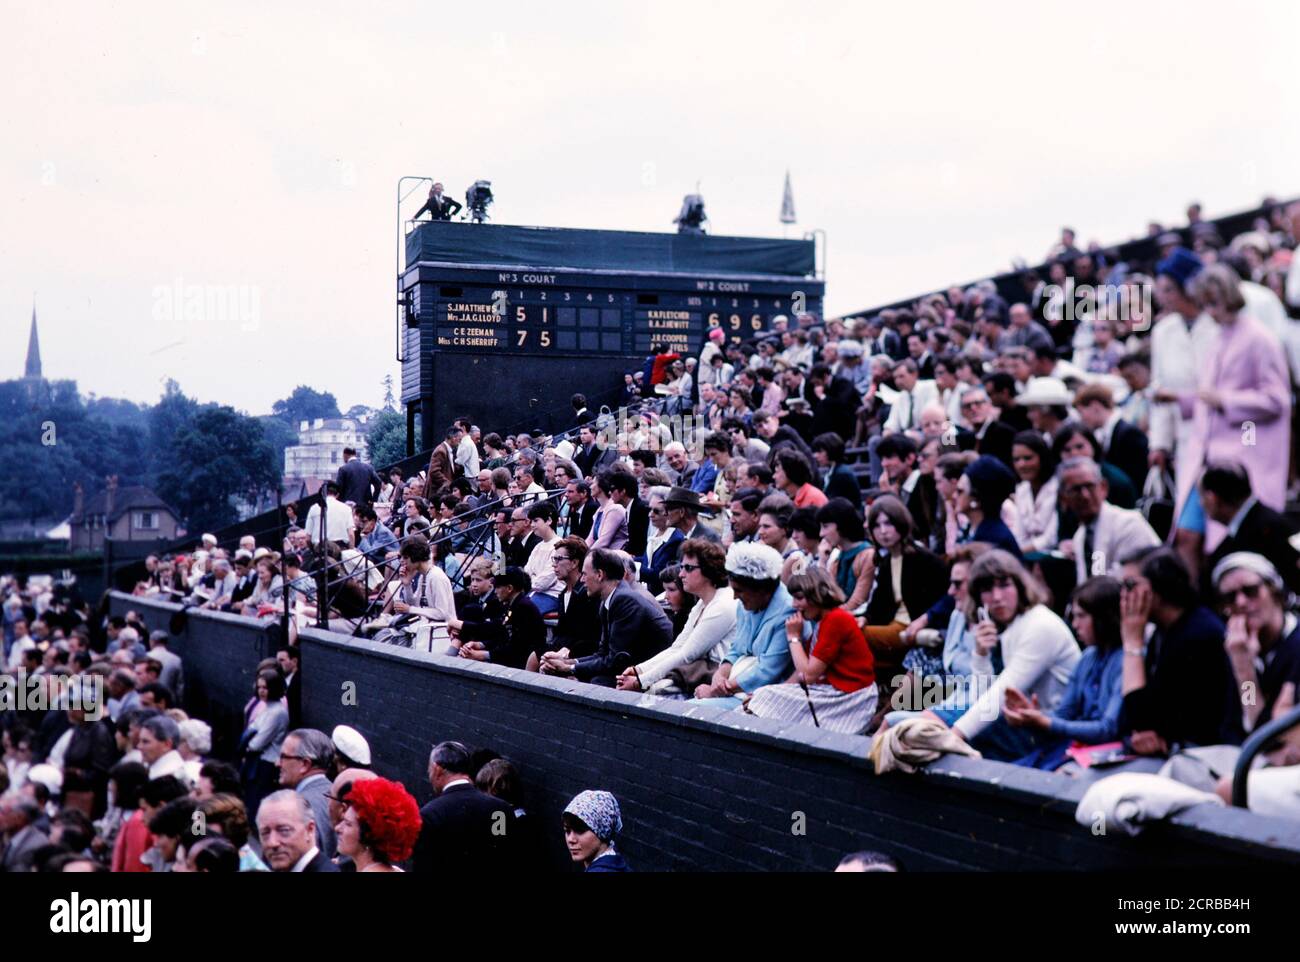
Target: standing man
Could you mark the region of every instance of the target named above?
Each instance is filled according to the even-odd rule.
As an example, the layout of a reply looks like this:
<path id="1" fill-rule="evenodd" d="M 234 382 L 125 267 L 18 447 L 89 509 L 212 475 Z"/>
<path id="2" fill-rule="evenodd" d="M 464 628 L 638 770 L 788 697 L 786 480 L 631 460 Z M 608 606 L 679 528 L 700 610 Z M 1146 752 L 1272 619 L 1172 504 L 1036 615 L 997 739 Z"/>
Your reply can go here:
<path id="1" fill-rule="evenodd" d="M 463 476 L 467 478 L 476 477 L 480 467 L 480 458 L 478 448 L 474 438 L 475 430 L 473 425 L 468 418 L 458 418 L 455 423 L 457 427 L 461 429 L 462 435 L 456 449 L 455 462 L 457 466 L 457 476 Z"/>
<path id="2" fill-rule="evenodd" d="M 313 810 L 305 798 L 289 790 L 280 790 L 266 797 L 257 809 L 256 818 L 263 858 L 270 869 L 276 872 L 339 872 L 338 868 L 320 848 L 318 842 L 319 830 Z"/>
<path id="3" fill-rule="evenodd" d="M 323 732 L 313 729 L 296 729 L 285 736 L 279 760 L 280 784 L 287 789 L 291 789 L 308 803 L 314 816 L 318 846 L 327 858 L 333 858 L 336 846 L 335 830 L 329 816 L 329 792 L 331 784 L 326 774 L 334 763 L 335 751 L 332 740 Z"/>
<path id="4" fill-rule="evenodd" d="M 459 474 L 459 469 L 456 458 L 463 431 L 459 425 L 453 425 L 447 431 L 443 441 L 433 451 L 429 464 L 427 490 L 428 495 L 440 494 L 445 491 Z"/>
<path id="5" fill-rule="evenodd" d="M 412 871 L 438 874 L 448 880 L 511 871 L 514 851 L 513 839 L 518 832 L 513 823 L 513 807 L 507 803 L 480 791 L 474 785 L 475 768 L 471 751 L 461 742 L 445 741 L 434 746 L 429 759 L 428 775 L 435 797 L 421 809 L 422 828 L 414 850 Z"/>
<path id="6" fill-rule="evenodd" d="M 343 449 L 344 464 L 339 467 L 335 480 L 340 492 L 340 500 L 351 503 L 355 506 L 372 504 L 378 498 L 383 486 L 382 482 L 371 464 L 362 461 L 358 458 L 356 449 L 350 446 Z"/>

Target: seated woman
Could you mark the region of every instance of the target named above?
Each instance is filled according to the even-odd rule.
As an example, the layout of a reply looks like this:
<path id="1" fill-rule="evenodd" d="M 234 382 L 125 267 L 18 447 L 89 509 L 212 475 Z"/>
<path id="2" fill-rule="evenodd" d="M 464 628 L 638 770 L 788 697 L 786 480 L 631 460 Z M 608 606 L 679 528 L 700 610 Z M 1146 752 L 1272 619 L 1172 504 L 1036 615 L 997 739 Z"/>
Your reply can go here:
<path id="1" fill-rule="evenodd" d="M 844 594 L 824 570 L 816 569 L 792 578 L 788 587 L 795 612 L 786 621 L 786 634 L 795 670 L 784 683 L 759 688 L 746 704 L 746 710 L 759 717 L 810 724 L 828 730 L 851 734 L 861 733 L 875 714 L 878 697 L 872 653 L 854 617 L 843 606 Z"/>
<path id="2" fill-rule="evenodd" d="M 566 844 L 573 862 L 581 864 L 585 872 L 627 872 L 631 870 L 624 858 L 614 848 L 614 838 L 622 828 L 621 814 L 616 798 L 610 792 L 587 790 L 574 797 L 566 807 L 562 816 Z"/>
<path id="3" fill-rule="evenodd" d="M 975 651 L 971 661 L 974 672 L 996 676 L 990 685 L 976 685 L 978 697 L 966 708 L 939 709 L 926 713 L 940 720 L 989 759 L 1011 761 L 1023 757 L 1046 743 L 1028 729 L 1010 726 L 1001 716 L 1005 691 L 1013 687 L 1051 713 L 1060 705 L 1081 653 L 1068 627 L 1043 602 L 1044 594 L 1016 558 L 1003 550 L 991 550 L 978 559 L 970 570 L 966 617 L 974 625 Z"/>
<path id="4" fill-rule="evenodd" d="M 914 541 L 911 516 L 901 500 L 886 494 L 875 501 L 868 512 L 868 532 L 874 545 L 869 563 L 872 573 L 862 625 L 875 659 L 876 674 L 883 686 L 892 691 L 894 677 L 903 672 L 902 661 L 909 644 L 902 635 L 913 619 L 923 614 L 944 595 L 947 571 L 942 559 Z"/>
<path id="5" fill-rule="evenodd" d="M 338 852 L 352 859 L 358 872 L 403 872 L 394 863 L 405 861 L 410 858 L 421 829 L 421 816 L 415 799 L 400 783 L 381 778 L 359 779 L 352 783 L 342 817 L 336 827 Z"/>
<path id="6" fill-rule="evenodd" d="M 862 498 L 860 485 L 857 476 L 849 466 L 843 463 L 845 456 L 845 444 L 840 436 L 832 431 L 815 436 L 811 446 L 822 481 L 821 488 L 828 498 L 843 497 L 855 504 L 860 503 Z"/>
<path id="7" fill-rule="evenodd" d="M 283 581 L 277 569 L 276 562 L 269 557 L 263 557 L 257 563 L 257 579 L 252 593 L 243 604 L 243 615 L 256 616 L 261 608 L 274 606 L 280 603 L 283 595 Z"/>
<path id="8" fill-rule="evenodd" d="M 559 598 L 563 585 L 558 581 L 551 562 L 552 555 L 560 540 L 554 529 L 556 518 L 556 508 L 551 502 L 538 502 L 527 509 L 531 530 L 540 540 L 533 548 L 523 568 L 529 577 L 532 587 L 529 598 L 543 616 L 558 610 Z"/>
<path id="9" fill-rule="evenodd" d="M 774 484 L 777 490 L 789 496 L 797 508 L 806 507 L 820 508 L 828 502 L 827 495 L 812 484 L 813 470 L 807 459 L 799 452 L 791 448 L 786 448 L 777 452 L 773 467 Z"/>
<path id="10" fill-rule="evenodd" d="M 943 453 L 936 462 L 934 476 L 936 488 L 936 513 L 930 536 L 930 549 L 937 554 L 950 556 L 957 545 L 961 533 L 969 523 L 969 519 L 961 515 L 957 509 L 958 485 L 961 477 L 978 456 L 972 451 Z"/>
<path id="11" fill-rule="evenodd" d="M 1012 726 L 1055 737 L 1055 742 L 1031 753 L 1016 763 L 1039 768 L 1055 769 L 1067 760 L 1066 752 L 1073 744 L 1096 745 L 1116 740 L 1123 697 L 1121 681 L 1123 655 L 1120 633 L 1120 583 L 1111 577 L 1094 577 L 1080 585 L 1071 597 L 1071 622 L 1076 636 L 1085 649 L 1056 710 L 1050 713 L 1039 709 L 1036 697 L 1028 697 L 1013 686 L 1006 689 L 1003 719 Z"/>
<path id="12" fill-rule="evenodd" d="M 1058 500 L 1059 484 L 1056 478 L 1056 459 L 1041 436 L 1035 431 L 1022 431 L 1014 437 L 1012 449 L 1012 463 L 1019 480 L 1012 499 L 1004 503 L 1002 514 L 1003 521 L 1010 529 L 1023 553 L 1053 551 L 1058 543 Z"/>
<path id="13" fill-rule="evenodd" d="M 1102 473 L 1109 486 L 1108 501 L 1118 507 L 1128 509 L 1136 508 L 1137 494 L 1132 483 L 1123 471 L 1104 460 L 1104 453 L 1092 433 L 1078 423 L 1068 422 L 1057 431 L 1052 440 L 1052 453 L 1058 464 L 1074 458 L 1082 457 L 1094 460 L 1101 466 Z M 1060 537 L 1064 539 L 1074 532 L 1075 525 L 1070 525 L 1068 531 L 1062 530 Z"/>
<path id="14" fill-rule="evenodd" d="M 820 527 L 820 538 L 833 550 L 839 550 L 831 565 L 830 574 L 846 598 L 846 607 L 853 612 L 869 598 L 873 571 L 871 546 L 867 541 L 859 508 L 846 499 L 836 497 L 817 509 L 816 519 Z"/>
<path id="15" fill-rule="evenodd" d="M 724 553 L 720 546 L 701 538 L 687 540 L 683 545 L 678 569 L 682 589 L 695 600 L 684 625 L 671 646 L 648 660 L 625 670 L 616 682 L 620 690 L 645 691 L 669 697 L 689 698 L 698 685 L 708 681 L 727 653 L 735 628 L 737 615 L 735 595 L 729 586 Z"/>
<path id="16" fill-rule="evenodd" d="M 1001 517 L 1003 505 L 1014 489 L 1016 483 L 1015 477 L 1007 467 L 995 457 L 983 454 L 966 468 L 957 484 L 956 512 L 968 519 L 969 528 L 958 536 L 958 543 L 981 542 L 1008 552 L 1018 559 L 1022 555 L 1018 542 Z"/>
<path id="17" fill-rule="evenodd" d="M 637 558 L 641 563 L 641 579 L 653 595 L 662 590 L 662 573 L 678 555 L 684 535 L 677 527 L 667 525 L 667 509 L 663 503 L 670 493 L 670 487 L 656 484 L 648 487 L 646 499 L 650 523 L 645 554 Z"/>

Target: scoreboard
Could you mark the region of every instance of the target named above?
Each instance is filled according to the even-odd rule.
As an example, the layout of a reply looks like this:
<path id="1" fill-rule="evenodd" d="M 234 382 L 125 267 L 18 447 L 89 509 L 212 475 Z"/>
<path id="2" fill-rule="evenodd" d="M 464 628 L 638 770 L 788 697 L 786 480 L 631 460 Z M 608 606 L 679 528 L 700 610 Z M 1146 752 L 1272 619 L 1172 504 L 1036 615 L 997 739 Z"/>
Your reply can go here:
<path id="1" fill-rule="evenodd" d="M 771 269 L 773 243 L 788 262 L 797 250 L 799 267 L 810 263 L 812 243 L 595 231 L 544 231 L 542 247 L 530 228 L 438 223 L 416 229 L 438 231 L 441 248 L 432 252 L 408 238 L 408 265 L 398 281 L 407 308 L 403 333 L 403 399 L 413 428 L 413 407 L 422 413 L 421 448 L 436 444 L 447 421 L 469 415 L 487 430 L 557 429 L 571 422 L 570 395 L 581 390 L 595 408 L 619 392 L 625 372 L 640 370 L 645 357 L 661 344 L 684 356 L 698 355 L 711 328 L 721 328 L 731 344 L 771 334 L 775 316 L 820 312 L 825 283 L 816 277 Z M 448 228 L 460 228 L 454 246 L 442 239 Z"/>

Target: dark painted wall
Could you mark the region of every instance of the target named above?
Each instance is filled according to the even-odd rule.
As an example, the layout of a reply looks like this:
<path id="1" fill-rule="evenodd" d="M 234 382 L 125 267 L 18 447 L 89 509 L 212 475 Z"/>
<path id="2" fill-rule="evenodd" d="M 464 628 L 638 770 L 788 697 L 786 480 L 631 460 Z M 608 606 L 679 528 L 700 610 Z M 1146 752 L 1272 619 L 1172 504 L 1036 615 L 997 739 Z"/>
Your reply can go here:
<path id="1" fill-rule="evenodd" d="M 566 863 L 557 823 L 565 802 L 583 788 L 605 788 L 619 796 L 626 826 L 621 848 L 636 868 L 646 870 L 827 870 L 846 852 L 867 847 L 889 851 L 914 870 L 1131 869 L 1173 866 L 1258 866 L 1260 859 L 1300 862 L 1300 824 L 1203 805 L 1137 838 L 1095 837 L 1072 820 L 1083 787 L 1061 776 L 964 758 L 942 759 L 921 775 L 873 776 L 866 758 L 868 739 L 844 736 L 671 702 L 643 703 L 639 697 L 498 667 L 444 659 L 307 630 L 301 638 L 306 722 L 327 731 L 340 722 L 354 725 L 370 739 L 379 773 L 402 780 L 423 803 L 431 794 L 425 777 L 428 751 L 437 740 L 456 739 L 503 753 L 520 765 L 529 794 L 526 806 L 540 819 L 556 866 Z M 237 713 L 251 690 L 253 666 L 269 641 L 267 630 L 246 619 L 193 613 L 177 647 L 187 662 L 187 677 L 203 671 L 206 698 L 230 697 Z M 155 607 L 117 596 L 113 610 Z"/>

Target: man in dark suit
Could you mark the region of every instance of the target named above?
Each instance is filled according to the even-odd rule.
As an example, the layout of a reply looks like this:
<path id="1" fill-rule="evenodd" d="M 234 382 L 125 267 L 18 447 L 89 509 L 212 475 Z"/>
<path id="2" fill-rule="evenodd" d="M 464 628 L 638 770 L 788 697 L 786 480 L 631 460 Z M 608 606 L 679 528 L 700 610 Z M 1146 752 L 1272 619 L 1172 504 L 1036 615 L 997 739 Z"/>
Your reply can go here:
<path id="1" fill-rule="evenodd" d="M 884 327 L 879 317 L 872 317 L 865 322 L 865 332 L 867 336 L 866 351 L 871 356 L 884 354 L 895 360 L 901 360 L 906 354 L 900 338 L 894 330 Z"/>
<path id="2" fill-rule="evenodd" d="M 368 505 L 377 500 L 383 485 L 381 480 L 371 465 L 360 460 L 355 449 L 349 446 L 343 449 L 344 464 L 339 467 L 336 478 L 340 491 L 339 498 L 345 502 L 350 502 L 355 506 Z"/>
<path id="3" fill-rule="evenodd" d="M 277 662 L 285 679 L 285 699 L 291 728 L 299 728 L 301 723 L 301 678 L 299 670 L 299 652 L 296 645 L 285 645 L 277 650 Z"/>
<path id="4" fill-rule="evenodd" d="M 510 526 L 510 535 L 503 547 L 507 566 L 522 568 L 526 566 L 533 549 L 541 540 L 539 536 L 531 532 L 531 523 L 528 517 L 528 508 L 518 507 L 512 510 Z"/>
<path id="5" fill-rule="evenodd" d="M 1142 491 L 1149 468 L 1149 444 L 1146 434 L 1137 427 L 1122 420 L 1119 412 L 1115 407 L 1110 389 L 1101 382 L 1083 385 L 1075 394 L 1074 406 L 1082 424 L 1092 432 L 1102 450 L 1102 459 L 1124 473 L 1138 493 Z"/>
<path id="6" fill-rule="evenodd" d="M 256 818 L 258 834 L 262 848 L 262 858 L 273 872 L 339 872 L 338 868 L 319 847 L 315 815 L 307 798 L 287 788 L 268 795 L 258 807 Z"/>
<path id="7" fill-rule="evenodd" d="M 412 872 L 440 873 L 444 879 L 459 879 L 466 875 L 488 875 L 512 871 L 515 854 L 512 805 L 476 789 L 473 781 L 475 773 L 472 753 L 464 744 L 454 741 L 445 741 L 434 746 L 429 760 L 428 775 L 435 797 L 420 810 L 422 826 L 413 854 Z"/>
<path id="8" fill-rule="evenodd" d="M 994 410 L 987 391 L 981 387 L 972 387 L 961 398 L 961 411 L 967 423 L 966 427 L 974 437 L 974 449 L 981 455 L 987 454 L 996 458 L 1012 469 L 1011 451 L 1016 430 L 1009 425 L 994 418 Z"/>
<path id="9" fill-rule="evenodd" d="M 557 578 L 564 586 L 559 597 L 559 615 L 546 651 L 564 652 L 566 656 L 577 659 L 593 653 L 598 645 L 601 629 L 599 599 L 588 595 L 582 577 L 583 564 L 588 551 L 585 541 L 575 536 L 563 538 L 553 551 L 552 564 Z M 529 659 L 528 670 L 538 670 L 541 659 Z"/>
<path id="10" fill-rule="evenodd" d="M 585 539 L 590 533 L 598 507 L 590 495 L 590 486 L 586 481 L 571 480 L 567 483 L 564 495 L 565 506 L 557 531 L 562 537 L 572 535 Z"/>
<path id="11" fill-rule="evenodd" d="M 855 434 L 858 409 L 861 403 L 861 397 L 854 383 L 846 378 L 833 376 L 830 368 L 824 364 L 813 367 L 809 375 L 815 393 L 821 395 L 814 408 L 814 420 L 811 430 L 812 436 L 827 432 L 833 432 L 845 438 L 852 438 Z"/>
<path id="12" fill-rule="evenodd" d="M 638 495 L 639 486 L 635 477 L 629 471 L 608 469 L 601 474 L 599 480 L 600 485 L 609 495 L 612 501 L 626 509 L 628 519 L 628 540 L 623 549 L 635 558 L 644 553 L 648 538 L 649 524 L 649 507 Z"/>
<path id="13" fill-rule="evenodd" d="M 459 426 L 453 425 L 446 432 L 444 441 L 435 448 L 431 456 L 425 490 L 427 496 L 440 493 L 446 490 L 457 475 L 459 470 L 455 457 L 457 448 L 463 432 Z"/>
<path id="14" fill-rule="evenodd" d="M 1290 591 L 1300 594 L 1300 558 L 1298 528 L 1282 514 L 1260 503 L 1253 494 L 1247 470 L 1239 462 L 1210 462 L 1199 483 L 1206 516 L 1228 527 L 1227 535 L 1201 569 L 1207 593 L 1211 587 L 1209 579 L 1216 565 L 1227 555 L 1237 552 L 1249 552 L 1260 555 L 1270 561 Z"/>
<path id="15" fill-rule="evenodd" d="M 616 677 L 629 666 L 639 663 L 668 647 L 673 641 L 673 624 L 648 592 L 624 580 L 626 572 L 622 553 L 604 549 L 595 549 L 588 554 L 584 563 L 583 578 L 589 595 L 600 599 L 601 634 L 596 653 L 582 658 L 564 658 L 555 653 L 547 653 L 542 660 L 541 669 L 544 673 L 570 675 L 587 682 L 613 687 Z"/>
<path id="16" fill-rule="evenodd" d="M 595 430 L 590 425 L 581 428 L 579 432 L 579 447 L 574 453 L 572 460 L 582 472 L 585 478 L 589 478 L 601 469 L 614 463 L 617 458 L 617 451 L 613 446 L 607 446 L 602 449 L 598 444 Z"/>

